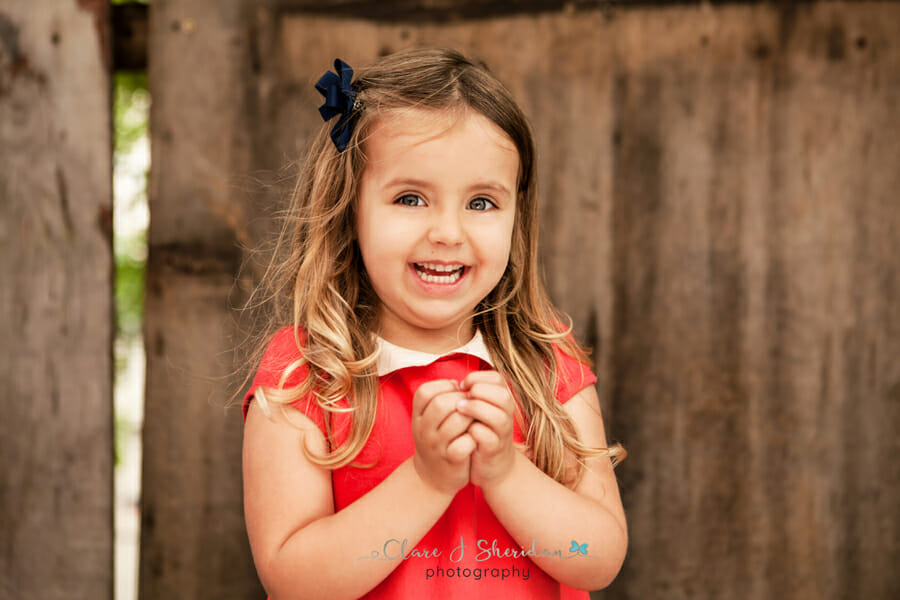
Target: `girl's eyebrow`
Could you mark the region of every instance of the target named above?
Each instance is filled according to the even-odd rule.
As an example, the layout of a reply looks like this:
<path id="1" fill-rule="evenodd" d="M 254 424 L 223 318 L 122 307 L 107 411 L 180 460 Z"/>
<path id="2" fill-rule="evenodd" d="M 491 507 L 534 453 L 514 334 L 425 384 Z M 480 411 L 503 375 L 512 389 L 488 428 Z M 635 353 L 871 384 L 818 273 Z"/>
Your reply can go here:
<path id="1" fill-rule="evenodd" d="M 472 185 L 469 189 L 474 190 L 479 190 L 486 189 L 493 190 L 502 194 L 510 195 L 512 193 L 506 186 L 499 182 L 488 180 L 490 181 L 480 182 Z"/>
<path id="2" fill-rule="evenodd" d="M 399 177 L 388 181 L 384 186 L 388 188 L 399 187 L 426 188 L 431 189 L 433 186 L 425 180 L 405 177 Z"/>
<path id="3" fill-rule="evenodd" d="M 408 187 L 430 189 L 436 186 L 426 180 L 404 177 L 399 177 L 389 181 L 385 186 L 389 188 L 398 187 Z M 488 181 L 478 182 L 468 186 L 467 191 L 482 190 L 493 190 L 502 194 L 512 194 L 508 187 L 497 181 L 487 180 Z"/>

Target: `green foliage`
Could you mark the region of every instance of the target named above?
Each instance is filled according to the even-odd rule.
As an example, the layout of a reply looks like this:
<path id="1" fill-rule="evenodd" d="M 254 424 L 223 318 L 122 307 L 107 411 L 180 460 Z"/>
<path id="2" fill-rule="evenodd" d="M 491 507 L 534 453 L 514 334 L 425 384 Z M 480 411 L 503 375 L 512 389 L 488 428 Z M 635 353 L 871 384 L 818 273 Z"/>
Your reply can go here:
<path id="1" fill-rule="evenodd" d="M 117 311 L 117 327 L 119 335 L 128 338 L 135 338 L 140 336 L 144 296 L 144 280 L 146 264 L 145 258 L 141 257 L 136 258 L 132 253 L 126 252 L 116 253 L 115 259 L 116 263 L 115 271 L 116 283 L 115 295 Z M 137 241 L 136 237 L 129 241 Z"/>
<path id="2" fill-rule="evenodd" d="M 116 327 L 115 364 L 117 377 L 125 372 L 133 346 L 141 337 L 144 297 L 144 283 L 146 267 L 147 181 L 147 143 L 150 99 L 148 91 L 146 72 L 116 72 L 114 78 L 113 115 L 114 135 L 114 240 Z M 115 465 L 119 466 L 128 430 L 134 426 L 127 417 L 117 413 L 115 421 Z"/>
<path id="3" fill-rule="evenodd" d="M 137 141 L 148 134 L 148 128 L 147 109 L 149 105 L 149 97 L 146 72 L 130 72 L 120 71 L 115 74 L 114 81 L 114 104 L 113 108 L 114 124 L 114 149 L 115 159 L 117 163 L 131 151 Z"/>
<path id="4" fill-rule="evenodd" d="M 136 175 L 127 171 L 128 166 L 134 162 L 133 154 L 137 143 L 148 135 L 149 98 L 146 73 L 136 73 L 121 72 L 115 74 L 114 93 L 114 163 L 119 176 L 125 171 L 124 176 L 140 177 L 139 186 L 132 186 L 134 197 L 116 198 L 115 212 L 125 214 L 134 213 L 139 204 L 146 203 L 146 174 L 145 169 Z M 140 336 L 143 311 L 145 265 L 146 261 L 146 231 L 141 227 L 115 227 L 115 284 L 117 334 L 121 337 L 132 340 Z M 120 226 L 124 221 L 117 220 Z"/>

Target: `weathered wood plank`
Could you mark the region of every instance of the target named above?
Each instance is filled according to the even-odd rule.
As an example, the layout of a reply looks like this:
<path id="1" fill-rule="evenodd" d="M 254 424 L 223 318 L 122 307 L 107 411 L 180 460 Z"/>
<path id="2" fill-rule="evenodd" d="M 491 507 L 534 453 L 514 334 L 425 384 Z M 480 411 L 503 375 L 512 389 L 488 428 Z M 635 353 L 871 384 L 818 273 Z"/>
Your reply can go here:
<path id="1" fill-rule="evenodd" d="M 140 598 L 232 599 L 261 597 L 243 525 L 240 467 L 241 439 L 240 409 L 226 411 L 233 324 L 232 307 L 240 304 L 239 298 L 230 299 L 241 256 L 237 243 L 244 225 L 240 191 L 231 185 L 231 173 L 245 173 L 248 129 L 244 122 L 242 70 L 247 52 L 246 29 L 238 0 L 151 3 L 148 82 L 153 101 L 150 121 L 152 156 L 149 199 L 151 213 L 144 331 L 147 350 L 147 386 L 144 427 Z"/>
<path id="2" fill-rule="evenodd" d="M 107 10 L 106 3 L 13 0 L 0 6 L 0 288 L 0 483 L 0 598 L 113 598 L 113 525 L 112 338 L 113 334 L 111 208 L 111 115 Z"/>

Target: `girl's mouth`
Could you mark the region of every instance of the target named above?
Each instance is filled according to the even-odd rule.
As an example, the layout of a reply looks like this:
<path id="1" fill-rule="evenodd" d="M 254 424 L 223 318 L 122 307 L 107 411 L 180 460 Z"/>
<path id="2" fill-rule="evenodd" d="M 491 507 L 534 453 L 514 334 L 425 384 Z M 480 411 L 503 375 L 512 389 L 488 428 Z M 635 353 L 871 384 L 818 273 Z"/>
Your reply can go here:
<path id="1" fill-rule="evenodd" d="M 414 269 L 418 277 L 423 281 L 427 283 L 448 285 L 454 283 L 460 279 L 464 273 L 467 267 L 465 265 L 457 264 L 448 265 L 436 263 L 414 263 Z"/>

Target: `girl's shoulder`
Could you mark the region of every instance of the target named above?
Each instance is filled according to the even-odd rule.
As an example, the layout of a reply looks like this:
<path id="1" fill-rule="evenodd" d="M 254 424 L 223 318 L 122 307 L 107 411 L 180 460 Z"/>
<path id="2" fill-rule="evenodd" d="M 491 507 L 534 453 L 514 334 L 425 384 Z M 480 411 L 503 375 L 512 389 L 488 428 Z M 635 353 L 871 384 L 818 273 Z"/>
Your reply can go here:
<path id="1" fill-rule="evenodd" d="M 597 379 L 588 364 L 581 359 L 568 353 L 562 343 L 556 341 L 552 344 L 556 365 L 554 395 L 560 403 L 564 403 L 585 388 L 596 383 Z M 578 347 L 573 337 L 569 335 L 566 339 L 574 348 Z"/>
<path id="2" fill-rule="evenodd" d="M 306 333 L 304 327 L 288 325 L 277 330 L 271 337 L 261 361 L 261 367 L 272 362 L 279 362 L 289 358 L 298 359 L 302 354 L 302 349 L 306 342 Z"/>
<path id="3" fill-rule="evenodd" d="M 302 353 L 306 338 L 305 330 L 301 327 L 285 326 L 274 333 L 269 341 L 251 385 L 244 396 L 243 403 L 244 419 L 255 392 L 259 387 L 270 388 L 277 388 L 282 387 L 286 389 L 300 385 L 307 378 L 309 370 L 306 364 L 302 360 Z M 287 374 L 282 385 L 282 376 Z"/>

